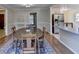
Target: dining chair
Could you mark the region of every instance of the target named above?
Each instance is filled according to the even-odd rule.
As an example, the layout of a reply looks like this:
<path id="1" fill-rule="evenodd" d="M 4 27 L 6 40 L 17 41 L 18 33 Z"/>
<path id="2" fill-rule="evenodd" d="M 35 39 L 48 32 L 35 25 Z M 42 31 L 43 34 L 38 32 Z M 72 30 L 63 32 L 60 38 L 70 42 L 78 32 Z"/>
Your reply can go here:
<path id="1" fill-rule="evenodd" d="M 35 54 L 36 52 L 36 41 L 37 37 L 36 34 L 29 33 L 31 34 L 26 34 L 22 35 L 22 46 L 23 54 Z"/>

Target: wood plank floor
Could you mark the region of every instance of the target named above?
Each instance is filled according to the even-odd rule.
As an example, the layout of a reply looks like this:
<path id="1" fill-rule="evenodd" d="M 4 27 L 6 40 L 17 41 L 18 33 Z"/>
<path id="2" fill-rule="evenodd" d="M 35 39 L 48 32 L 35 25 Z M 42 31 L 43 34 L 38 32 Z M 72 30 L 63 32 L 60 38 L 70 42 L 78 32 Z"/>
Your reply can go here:
<path id="1" fill-rule="evenodd" d="M 0 29 L 0 38 L 4 37 L 5 35 L 5 30 L 4 29 Z"/>
<path id="2" fill-rule="evenodd" d="M 72 52 L 62 44 L 53 36 L 51 35 L 47 32 L 45 32 L 45 34 L 44 38 L 47 39 L 47 40 L 50 44 L 52 47 L 53 48 L 55 49 L 56 54 L 72 54 Z M 0 39 L 1 40 L 3 41 L 1 42 L 0 43 L 0 47 L 2 47 L 7 41 L 11 39 L 13 34 L 10 35 Z M 15 34 L 17 35 L 17 33 L 21 33 L 23 32 L 24 28 L 20 30 L 15 31 L 18 32 Z"/>
<path id="3" fill-rule="evenodd" d="M 55 50 L 57 54 L 73 54 L 73 52 L 72 52 L 66 47 L 62 44 L 52 35 L 51 35 L 47 32 L 45 32 L 45 39 L 47 39 L 50 44 Z"/>

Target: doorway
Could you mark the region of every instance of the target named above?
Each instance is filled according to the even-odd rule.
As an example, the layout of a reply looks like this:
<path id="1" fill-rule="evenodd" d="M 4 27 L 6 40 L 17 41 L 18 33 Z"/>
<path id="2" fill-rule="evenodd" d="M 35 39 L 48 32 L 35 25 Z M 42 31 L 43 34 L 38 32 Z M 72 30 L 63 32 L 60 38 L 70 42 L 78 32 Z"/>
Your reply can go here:
<path id="1" fill-rule="evenodd" d="M 52 14 L 52 33 L 57 34 L 59 34 L 59 30 L 58 26 L 64 26 L 64 14 Z"/>
<path id="2" fill-rule="evenodd" d="M 0 14 L 0 29 L 4 29 L 4 14 Z"/>
<path id="3" fill-rule="evenodd" d="M 54 33 L 54 14 L 52 14 L 52 33 Z"/>
<path id="4" fill-rule="evenodd" d="M 5 35 L 5 27 L 4 29 L 5 25 L 5 10 L 0 10 L 0 38 L 4 37 Z"/>
<path id="5" fill-rule="evenodd" d="M 37 27 L 37 13 L 30 13 L 30 16 L 32 16 L 32 20 L 31 18 L 32 23 L 35 27 L 36 29 Z"/>

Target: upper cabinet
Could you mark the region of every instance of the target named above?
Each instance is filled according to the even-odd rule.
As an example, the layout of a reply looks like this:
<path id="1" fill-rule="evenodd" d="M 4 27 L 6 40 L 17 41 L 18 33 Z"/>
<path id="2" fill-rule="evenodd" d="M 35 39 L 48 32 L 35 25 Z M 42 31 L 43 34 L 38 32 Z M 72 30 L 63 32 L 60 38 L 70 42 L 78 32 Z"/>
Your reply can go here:
<path id="1" fill-rule="evenodd" d="M 74 11 L 70 10 L 66 10 L 68 11 L 64 11 L 64 23 L 73 23 L 74 21 Z"/>

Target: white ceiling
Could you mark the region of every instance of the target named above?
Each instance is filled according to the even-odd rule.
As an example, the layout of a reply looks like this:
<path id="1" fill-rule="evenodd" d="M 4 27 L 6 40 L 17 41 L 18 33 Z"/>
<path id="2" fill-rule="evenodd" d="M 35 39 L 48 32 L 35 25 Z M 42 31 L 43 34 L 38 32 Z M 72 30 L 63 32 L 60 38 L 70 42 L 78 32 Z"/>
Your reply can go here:
<path id="1" fill-rule="evenodd" d="M 58 8 L 65 7 L 76 9 L 79 9 L 79 4 L 32 4 L 34 5 L 29 8 L 47 8 L 51 6 Z M 8 8 L 19 9 L 29 9 L 24 6 L 25 5 L 20 4 L 0 4 L 1 5 Z"/>
<path id="2" fill-rule="evenodd" d="M 21 9 L 27 9 L 24 5 L 20 4 L 4 4 L 2 5 L 8 8 L 12 8 Z M 47 8 L 51 6 L 51 4 L 34 4 L 34 5 L 29 8 Z"/>
<path id="3" fill-rule="evenodd" d="M 79 4 L 54 4 L 53 7 L 58 8 L 64 7 L 76 9 L 79 9 Z"/>

